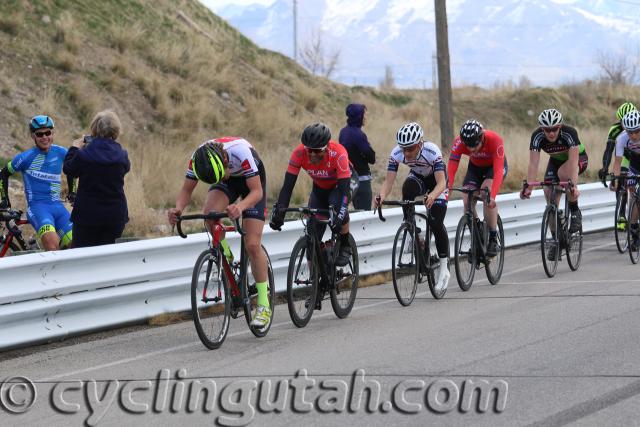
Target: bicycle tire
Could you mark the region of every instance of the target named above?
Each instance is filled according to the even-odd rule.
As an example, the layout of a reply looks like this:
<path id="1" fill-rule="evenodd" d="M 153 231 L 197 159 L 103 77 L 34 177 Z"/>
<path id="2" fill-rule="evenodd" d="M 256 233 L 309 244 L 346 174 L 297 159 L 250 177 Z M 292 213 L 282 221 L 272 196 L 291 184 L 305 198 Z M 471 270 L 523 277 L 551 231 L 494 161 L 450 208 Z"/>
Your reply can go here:
<path id="1" fill-rule="evenodd" d="M 582 226 L 578 231 L 574 233 L 568 233 L 569 225 L 567 225 L 566 230 L 561 231 L 568 236 L 568 240 L 566 245 L 565 252 L 567 257 L 567 261 L 569 266 L 572 271 L 576 271 L 579 267 L 581 263 L 583 247 L 583 237 Z"/>
<path id="2" fill-rule="evenodd" d="M 416 239 L 415 238 L 413 226 L 407 223 L 402 223 L 398 229 L 395 236 L 392 251 L 392 281 L 396 297 L 399 303 L 404 306 L 409 306 L 415 298 L 419 276 L 419 264 Z M 405 251 L 410 247 L 411 253 Z M 405 254 L 409 257 L 404 258 Z"/>
<path id="3" fill-rule="evenodd" d="M 287 304 L 290 317 L 295 326 L 301 328 L 306 326 L 311 318 L 315 307 L 319 283 L 317 266 L 318 260 L 318 255 L 313 247 L 312 240 L 306 236 L 302 236 L 295 244 L 290 257 L 287 275 Z M 307 275 L 297 275 L 301 272 L 308 271 Z M 312 252 L 308 256 L 308 250 Z"/>
<path id="4" fill-rule="evenodd" d="M 558 225 L 557 210 L 552 206 L 547 206 L 544 212 L 541 227 L 541 250 L 543 265 L 546 275 L 550 278 L 556 274 L 561 251 L 558 238 Z M 555 247 L 555 259 L 549 260 L 547 255 L 551 247 Z"/>
<path id="5" fill-rule="evenodd" d="M 348 238 L 352 253 L 351 257 L 347 265 L 341 267 L 337 266 L 333 269 L 332 276 L 332 284 L 330 292 L 331 305 L 337 317 L 342 319 L 348 317 L 354 305 L 357 293 L 359 277 L 359 261 L 356 242 L 350 232 Z M 334 260 L 340 248 L 338 244 L 334 254 Z"/>
<path id="6" fill-rule="evenodd" d="M 505 247 L 503 226 L 500 215 L 497 216 L 497 226 L 499 250 L 496 257 L 490 260 L 485 261 L 487 280 L 493 285 L 497 285 L 503 272 Z"/>
<path id="7" fill-rule="evenodd" d="M 261 246 L 266 258 L 267 266 L 267 289 L 269 297 L 269 301 L 271 312 L 271 318 L 269 322 L 265 327 L 261 328 L 251 325 L 252 318 L 252 314 L 255 310 L 257 306 L 257 289 L 255 286 L 255 281 L 249 281 L 249 276 L 246 274 L 242 288 L 242 299 L 248 303 L 243 304 L 244 313 L 247 324 L 250 330 L 256 337 L 260 338 L 266 336 L 273 322 L 275 311 L 275 298 L 276 298 L 274 277 L 270 258 L 265 247 Z"/>
<path id="8" fill-rule="evenodd" d="M 202 343 L 209 349 L 217 349 L 222 345 L 227 335 L 230 321 L 231 301 L 229 287 L 225 275 L 220 271 L 221 263 L 216 251 L 208 249 L 200 254 L 195 264 L 192 277 L 191 290 L 191 307 L 194 324 L 198 335 Z M 220 301 L 202 301 L 202 296 L 205 288 L 210 296 L 212 290 L 216 293 Z M 203 273 L 202 267 L 206 268 Z"/>
<path id="9" fill-rule="evenodd" d="M 631 225 L 630 220 L 634 211 L 637 212 L 638 210 L 638 200 L 636 196 L 630 208 L 628 217 L 627 238 L 629 243 L 628 246 L 628 251 L 630 259 L 633 264 L 637 264 L 640 257 L 640 245 L 635 245 L 634 248 L 633 240 L 634 238 L 632 234 L 632 223 Z M 635 222 L 636 227 L 640 227 L 640 215 L 639 215 Z"/>
<path id="10" fill-rule="evenodd" d="M 616 192 L 616 205 L 614 213 L 614 232 L 616 244 L 618 250 L 621 254 L 627 251 L 629 242 L 627 228 L 628 230 L 628 222 L 624 222 L 623 228 L 619 228 L 618 219 L 621 217 L 627 217 L 626 213 L 622 212 L 621 216 L 621 208 L 623 204 L 623 199 L 626 199 L 626 191 L 624 192 Z"/>
<path id="11" fill-rule="evenodd" d="M 425 243 L 424 257 L 427 264 L 427 276 L 429 289 L 434 299 L 437 300 L 443 298 L 446 293 L 447 287 L 439 291 L 436 288 L 436 278 L 439 274 L 440 268 L 442 268 L 438 254 L 436 249 L 432 255 L 431 250 L 432 244 L 435 249 L 435 237 L 430 226 L 427 223 L 427 227 Z M 446 268 L 450 269 L 450 263 L 448 263 Z"/>
<path id="12" fill-rule="evenodd" d="M 472 285 L 476 269 L 477 255 L 475 247 L 476 243 L 475 240 L 473 220 L 470 221 L 468 215 L 464 214 L 460 219 L 456 230 L 455 245 L 455 268 L 457 281 L 461 290 L 468 291 Z M 468 246 L 465 242 L 465 236 L 468 241 Z"/>

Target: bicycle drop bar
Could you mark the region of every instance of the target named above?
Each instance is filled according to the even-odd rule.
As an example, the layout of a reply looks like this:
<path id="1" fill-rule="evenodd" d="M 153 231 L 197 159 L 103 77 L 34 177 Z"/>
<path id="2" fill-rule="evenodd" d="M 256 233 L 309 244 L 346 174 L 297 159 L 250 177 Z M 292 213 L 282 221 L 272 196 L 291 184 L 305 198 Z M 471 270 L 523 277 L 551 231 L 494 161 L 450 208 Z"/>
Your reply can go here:
<path id="1" fill-rule="evenodd" d="M 321 215 L 329 215 L 329 220 L 317 219 L 319 222 L 323 222 L 328 223 L 334 219 L 335 213 L 332 205 L 330 205 L 328 209 L 313 208 L 306 206 L 298 207 L 280 208 L 279 212 L 285 213 L 290 212 L 297 212 L 304 215 L 310 215 L 314 216 Z"/>
<path id="2" fill-rule="evenodd" d="M 187 235 L 182 232 L 181 225 L 181 221 L 192 220 L 196 220 L 200 219 L 205 220 L 219 220 L 225 218 L 229 218 L 227 213 L 211 211 L 207 214 L 194 214 L 184 215 L 178 216 L 176 226 L 179 235 L 183 238 L 187 238 Z M 235 230 L 244 237 L 245 233 L 240 224 L 239 219 L 235 219 Z"/>
<path id="3" fill-rule="evenodd" d="M 460 192 L 466 194 L 472 194 L 476 192 L 482 192 L 486 193 L 484 198 L 479 197 L 475 197 L 482 202 L 488 204 L 490 203 L 490 191 L 488 187 L 481 188 L 479 189 L 474 189 L 466 188 L 460 187 L 462 188 L 452 188 L 451 190 Z"/>
<path id="4" fill-rule="evenodd" d="M 382 202 L 382 205 L 391 206 L 402 206 L 400 207 L 409 206 L 419 206 L 424 205 L 424 200 L 418 201 L 414 201 L 408 200 L 402 201 L 396 200 L 386 201 L 386 200 Z M 379 207 L 376 208 L 380 220 L 384 222 L 387 220 L 382 214 L 382 209 Z M 375 209 L 374 212 L 375 214 Z"/>

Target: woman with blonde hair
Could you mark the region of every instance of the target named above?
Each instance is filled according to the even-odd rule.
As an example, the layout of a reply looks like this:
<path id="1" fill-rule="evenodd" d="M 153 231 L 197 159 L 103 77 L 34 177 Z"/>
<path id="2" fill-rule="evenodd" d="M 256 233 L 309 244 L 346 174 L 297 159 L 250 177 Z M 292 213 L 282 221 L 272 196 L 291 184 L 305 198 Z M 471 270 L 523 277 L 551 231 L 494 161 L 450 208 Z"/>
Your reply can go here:
<path id="1" fill-rule="evenodd" d="M 122 126 L 117 114 L 109 109 L 96 114 L 90 126 L 91 134 L 74 141 L 65 158 L 63 170 L 70 177 L 79 178 L 77 193 L 71 216 L 73 223 L 73 247 L 86 247 L 113 243 L 120 237 L 129 218 L 124 187 L 124 176 L 130 171 L 130 163 L 127 153 L 116 140 L 120 135 Z"/>

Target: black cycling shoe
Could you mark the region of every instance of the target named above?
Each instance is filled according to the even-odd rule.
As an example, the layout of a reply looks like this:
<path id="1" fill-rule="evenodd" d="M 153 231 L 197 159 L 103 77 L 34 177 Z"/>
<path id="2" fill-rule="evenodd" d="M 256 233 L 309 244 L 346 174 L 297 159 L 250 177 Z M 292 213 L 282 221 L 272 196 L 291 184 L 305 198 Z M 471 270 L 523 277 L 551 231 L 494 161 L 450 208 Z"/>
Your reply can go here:
<path id="1" fill-rule="evenodd" d="M 575 233 L 581 230 L 582 226 L 582 221 L 581 223 L 582 218 L 580 210 L 575 210 L 577 211 L 571 213 L 571 221 L 569 229 L 570 234 L 571 233 Z"/>
<path id="2" fill-rule="evenodd" d="M 550 261 L 555 261 L 556 259 L 556 255 L 557 247 L 555 246 L 550 246 L 547 252 L 547 259 Z"/>
<path id="3" fill-rule="evenodd" d="M 497 256 L 499 249 L 499 245 L 497 239 L 497 237 L 490 237 L 489 240 L 486 251 L 486 255 L 488 258 L 492 258 L 496 256 Z"/>
<path id="4" fill-rule="evenodd" d="M 340 250 L 336 258 L 335 262 L 335 266 L 341 267 L 342 266 L 346 266 L 349 262 L 350 259 L 352 255 L 352 251 L 350 245 L 346 244 L 342 244 L 344 245 L 341 245 Z"/>

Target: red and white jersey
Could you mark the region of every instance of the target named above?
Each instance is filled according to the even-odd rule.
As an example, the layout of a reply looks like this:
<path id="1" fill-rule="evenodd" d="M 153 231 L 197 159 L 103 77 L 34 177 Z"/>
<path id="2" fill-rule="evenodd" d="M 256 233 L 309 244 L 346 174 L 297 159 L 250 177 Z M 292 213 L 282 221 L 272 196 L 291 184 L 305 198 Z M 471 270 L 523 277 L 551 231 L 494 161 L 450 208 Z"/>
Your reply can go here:
<path id="1" fill-rule="evenodd" d="M 241 177 L 250 178 L 259 174 L 258 166 L 261 162 L 253 146 L 246 140 L 239 137 L 223 137 L 206 141 L 202 145 L 209 143 L 221 143 L 228 156 L 228 163 L 225 168 L 227 170 L 230 177 Z M 197 179 L 193 171 L 191 161 L 189 161 L 186 177 L 192 179 Z"/>

